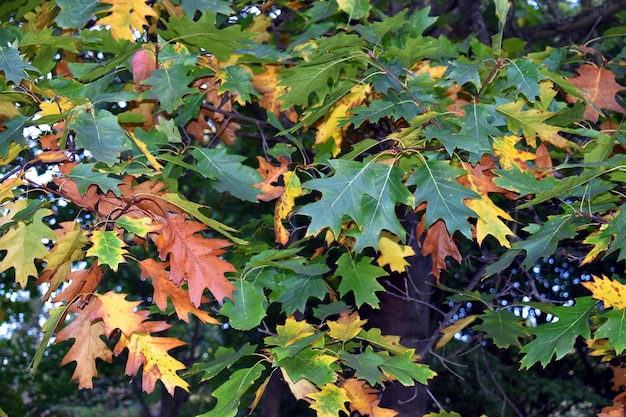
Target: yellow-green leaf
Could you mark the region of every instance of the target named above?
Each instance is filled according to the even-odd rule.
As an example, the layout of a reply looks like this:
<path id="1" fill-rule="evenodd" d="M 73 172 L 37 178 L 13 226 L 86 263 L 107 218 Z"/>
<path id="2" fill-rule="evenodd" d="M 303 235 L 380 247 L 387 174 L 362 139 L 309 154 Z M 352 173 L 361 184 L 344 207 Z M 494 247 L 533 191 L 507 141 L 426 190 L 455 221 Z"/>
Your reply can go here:
<path id="1" fill-rule="evenodd" d="M 119 238 L 117 233 L 113 231 L 105 231 L 95 230 L 90 238 L 93 245 L 87 252 L 87 256 L 94 256 L 98 258 L 100 265 L 108 265 L 113 271 L 117 271 L 119 264 L 125 262 L 124 258 L 124 254 L 129 253 L 124 249 L 125 245 L 124 242 Z"/>

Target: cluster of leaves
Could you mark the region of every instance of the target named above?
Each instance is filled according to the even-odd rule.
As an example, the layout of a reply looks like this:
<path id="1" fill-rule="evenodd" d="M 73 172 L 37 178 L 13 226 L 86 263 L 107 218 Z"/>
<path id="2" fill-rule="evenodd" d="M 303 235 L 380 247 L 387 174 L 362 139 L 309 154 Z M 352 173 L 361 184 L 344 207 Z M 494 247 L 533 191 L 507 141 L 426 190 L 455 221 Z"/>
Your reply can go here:
<path id="1" fill-rule="evenodd" d="M 176 320 L 188 322 L 191 314 L 208 326 L 225 321 L 242 332 L 275 322 L 260 346 L 220 347 L 213 360 L 197 363 L 189 370 L 207 381 L 244 359 L 254 364 L 236 370 L 214 394 L 216 405 L 204 416 L 236 416 L 242 395 L 255 385 L 258 400 L 272 372 L 281 372 L 295 398 L 307 401 L 320 417 L 356 410 L 360 415 L 393 416 L 396 412 L 379 406 L 378 389 L 388 380 L 406 385 L 425 384 L 435 375 L 401 339 L 368 327 L 358 312 L 363 305 L 379 308 L 380 279 L 405 270 L 413 256 L 430 256 L 437 285 L 444 279 L 451 258 L 460 263 L 469 250 L 502 254 L 495 260 L 486 257 L 482 278 L 494 277 L 516 262 L 528 270 L 540 259 L 568 246 L 584 266 L 616 253 L 618 262 L 626 258 L 623 201 L 625 176 L 623 108 L 617 101 L 625 51 L 597 65 L 586 62 L 603 56 L 590 46 L 525 54 L 523 47 L 501 48 L 509 2 L 495 0 L 499 28 L 490 47 L 475 40 L 457 44 L 424 33 L 437 20 L 425 9 L 389 17 L 362 1 L 286 3 L 255 8 L 218 1 L 210 12 L 194 2 L 103 0 L 89 3 L 41 0 L 27 10 L 0 6 L 0 69 L 1 73 L 0 192 L 0 273 L 10 273 L 23 288 L 33 282 L 46 288 L 44 299 L 59 303 L 45 324 L 43 341 L 33 361 L 36 368 L 49 341 L 74 341 L 61 364 L 77 362 L 73 376 L 81 388 L 91 388 L 98 359 L 109 362 L 127 350 L 126 375 L 142 375 L 142 390 L 152 392 L 159 379 L 168 392 L 193 389 L 179 372 L 187 367 L 168 352 L 185 342 L 161 334 Z M 586 286 L 593 296 L 577 298 L 573 306 L 530 303 L 559 320 L 528 328 L 492 294 L 446 281 L 453 292 L 481 301 L 485 309 L 442 330 L 439 348 L 457 333 L 470 327 L 503 348 L 522 346 L 522 369 L 564 357 L 580 335 L 605 356 L 619 356 L 626 347 L 621 283 L 600 276 Z M 250 214 L 270 207 L 271 214 L 245 224 L 205 205 L 223 198 L 247 205 Z M 146 298 L 113 290 L 116 273 L 124 267 L 134 272 L 137 280 L 150 280 L 152 291 Z M 272 37 L 272 26 L 288 11 L 299 31 L 286 38 Z M 58 219 L 59 207 L 70 204 L 78 210 L 75 220 Z M 193 179 L 202 181 L 203 189 L 192 193 L 182 184 Z M 420 220 L 408 230 L 403 222 L 409 212 Z M 605 36 L 624 36 L 626 30 L 617 27 Z M 420 247 L 408 246 L 408 235 L 416 235 Z"/>

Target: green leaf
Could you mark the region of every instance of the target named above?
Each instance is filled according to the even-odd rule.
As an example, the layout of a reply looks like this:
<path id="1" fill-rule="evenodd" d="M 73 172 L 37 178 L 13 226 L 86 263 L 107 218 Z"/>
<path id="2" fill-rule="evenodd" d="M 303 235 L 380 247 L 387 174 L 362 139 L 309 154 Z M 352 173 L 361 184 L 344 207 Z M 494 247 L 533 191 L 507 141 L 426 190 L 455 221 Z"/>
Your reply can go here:
<path id="1" fill-rule="evenodd" d="M 437 375 L 426 365 L 414 362 L 413 355 L 413 351 L 411 350 L 395 356 L 387 357 L 384 364 L 379 367 L 388 375 L 392 376 L 405 386 L 411 386 L 415 385 L 415 381 L 425 385 L 429 382 L 427 380 Z"/>
<path id="2" fill-rule="evenodd" d="M 479 71 L 483 64 L 483 62 L 468 62 L 466 58 L 460 56 L 459 60 L 450 61 L 446 75 L 447 77 L 461 86 L 469 82 L 473 83 L 476 88 L 480 89 L 482 85 L 480 78 Z"/>
<path id="3" fill-rule="evenodd" d="M 185 14 L 188 18 L 193 19 L 196 11 L 200 11 L 202 13 L 209 11 L 213 13 L 217 13 L 225 15 L 229 15 L 233 14 L 233 10 L 229 1 L 227 0 L 182 0 L 182 4 L 183 10 Z"/>
<path id="4" fill-rule="evenodd" d="M 460 417 L 462 416 L 458 413 L 454 412 L 450 412 L 443 410 L 436 413 L 434 412 L 429 413 L 423 416 L 424 417 Z"/>
<path id="5" fill-rule="evenodd" d="M 579 336 L 589 339 L 590 335 L 590 330 L 588 322 L 589 316 L 594 308 L 596 301 L 589 297 L 576 298 L 576 306 L 565 306 L 557 307 L 553 310 L 553 314 L 558 317 L 558 321 L 543 324 L 529 330 L 536 338 L 522 348 L 521 352 L 526 354 L 522 360 L 520 366 L 521 369 L 528 369 L 534 364 L 538 362 L 544 367 L 551 362 L 554 355 L 556 355 L 556 360 L 559 360 L 571 351 L 575 340 Z"/>
<path id="6" fill-rule="evenodd" d="M 396 336 L 382 335 L 381 330 L 377 328 L 372 328 L 368 330 L 361 330 L 357 337 L 364 340 L 377 347 L 385 350 L 395 355 L 400 355 L 408 352 L 412 355 L 414 353 L 414 349 L 407 348 L 400 343 L 400 337 Z"/>
<path id="7" fill-rule="evenodd" d="M 414 195 L 416 204 L 427 202 L 425 225 L 429 227 L 439 219 L 443 219 L 451 235 L 456 231 L 463 233 L 466 237 L 471 238 L 471 229 L 467 217 L 476 217 L 475 213 L 464 204 L 463 200 L 469 198 L 478 198 L 478 194 L 458 183 L 455 179 L 467 173 L 464 169 L 453 166 L 448 161 L 427 161 L 424 165 L 420 166 L 407 181 L 406 185 L 417 185 Z"/>
<path id="8" fill-rule="evenodd" d="M 594 333 L 594 338 L 607 338 L 609 346 L 615 349 L 617 355 L 620 355 L 626 348 L 626 309 L 619 310 L 619 309 L 614 308 L 603 313 L 600 317 L 607 320 L 607 321 L 600 326 Z"/>
<path id="9" fill-rule="evenodd" d="M 501 54 L 501 50 L 503 33 L 504 29 L 507 19 L 508 12 L 510 8 L 510 4 L 508 0 L 495 0 L 495 13 L 498 20 L 498 24 L 499 30 L 496 34 L 492 36 L 492 48 L 496 51 L 498 56 L 502 55 Z"/>
<path id="10" fill-rule="evenodd" d="M 59 326 L 62 319 L 66 317 L 66 312 L 70 305 L 68 304 L 52 308 L 49 312 L 50 317 L 45 322 L 42 327 L 44 334 L 39 344 L 39 346 L 31 362 L 30 366 L 32 369 L 33 373 L 36 373 L 39 365 L 48 346 L 49 341 Z"/>
<path id="11" fill-rule="evenodd" d="M 341 255 L 336 263 L 337 267 L 335 275 L 342 278 L 338 288 L 338 290 L 343 298 L 348 292 L 352 291 L 354 295 L 356 307 L 360 307 L 362 304 L 366 303 L 375 308 L 379 307 L 379 300 L 375 293 L 379 291 L 384 291 L 384 287 L 376 279 L 388 275 L 385 270 L 371 263 L 373 259 L 364 255 L 354 256 L 348 252 Z"/>
<path id="12" fill-rule="evenodd" d="M 605 248 L 608 248 L 604 256 L 605 257 L 618 250 L 620 251 L 617 260 L 620 261 L 626 258 L 626 239 L 622 238 L 626 235 L 626 206 L 621 204 L 619 214 L 614 218 L 610 222 L 595 238 L 596 246 L 600 241 L 605 243 Z"/>
<path id="13" fill-rule="evenodd" d="M 19 284 L 22 288 L 25 288 L 29 277 L 37 277 L 38 273 L 34 261 L 36 259 L 41 259 L 48 255 L 49 251 L 42 242 L 43 239 L 56 240 L 58 235 L 43 222 L 43 218 L 52 214 L 52 211 L 44 208 L 36 211 L 31 223 L 18 222 L 17 226 L 10 229 L 0 237 L 0 251 L 7 251 L 4 257 L 0 263 L 0 273 L 14 267 L 15 282 Z"/>
<path id="14" fill-rule="evenodd" d="M 248 103 L 252 101 L 252 97 L 259 94 L 249 81 L 252 79 L 251 75 L 240 66 L 233 65 L 225 68 L 223 72 L 218 73 L 216 79 L 222 81 L 219 89 L 219 93 L 229 92 L 236 97 L 237 102 L 244 102 Z"/>
<path id="15" fill-rule="evenodd" d="M 195 165 L 195 170 L 204 176 L 215 180 L 214 188 L 221 192 L 229 192 L 239 199 L 254 202 L 258 201 L 256 196 L 262 191 L 252 185 L 262 181 L 260 174 L 252 168 L 241 163 L 245 158 L 239 155 L 229 154 L 226 148 L 211 149 L 203 148 L 196 148 L 191 153 L 197 161 Z"/>
<path id="16" fill-rule="evenodd" d="M 493 180 L 498 186 L 517 193 L 521 196 L 526 196 L 532 194 L 548 193 L 550 196 L 559 183 L 554 177 L 549 176 L 538 180 L 531 172 L 522 172 L 517 165 L 512 165 L 512 167 L 507 169 L 495 170 L 494 173 L 498 176 Z M 532 204 L 532 199 L 531 202 L 525 204 Z"/>
<path id="17" fill-rule="evenodd" d="M 585 170 L 578 175 L 561 178 L 557 180 L 551 180 L 546 184 L 542 184 L 542 188 L 547 187 L 542 190 L 531 200 L 519 206 L 519 210 L 530 207 L 558 197 L 562 199 L 571 196 L 572 192 L 577 188 L 604 174 L 606 170 L 601 168 L 590 170 Z M 503 173 L 498 170 L 499 175 Z M 543 179 L 542 183 L 547 180 Z"/>
<path id="18" fill-rule="evenodd" d="M 383 374 L 379 368 L 381 366 L 385 363 L 385 359 L 373 351 L 372 347 L 367 347 L 364 353 L 353 354 L 343 351 L 340 352 L 340 358 L 344 361 L 346 365 L 355 370 L 357 378 L 366 380 L 372 387 L 378 384 L 381 384 L 384 379 Z"/>
<path id="19" fill-rule="evenodd" d="M 260 324 L 262 319 L 265 317 L 268 304 L 262 289 L 256 287 L 250 282 L 243 280 L 234 282 L 236 290 L 233 294 L 233 298 L 226 300 L 219 312 L 228 317 L 230 326 L 238 330 L 249 330 Z"/>
<path id="20" fill-rule="evenodd" d="M 118 186 L 124 182 L 116 178 L 110 177 L 106 174 L 98 171 L 93 171 L 95 164 L 91 163 L 82 163 L 77 165 L 76 165 L 68 175 L 69 178 L 75 181 L 81 194 L 85 194 L 89 186 L 93 184 L 97 185 L 104 193 L 111 191 L 119 197 L 121 194 Z"/>
<path id="21" fill-rule="evenodd" d="M 371 3 L 367 0 L 336 0 L 340 10 L 347 14 L 349 18 L 349 21 L 354 20 L 359 20 L 364 18 L 368 15 L 371 8 Z"/>
<path id="22" fill-rule="evenodd" d="M 283 310 L 288 314 L 292 314 L 297 311 L 304 312 L 308 301 L 311 297 L 322 300 L 328 292 L 328 288 L 321 276 L 313 276 L 300 274 L 284 273 L 282 279 L 278 277 L 279 283 L 279 288 L 271 294 L 272 300 L 282 303 Z"/>
<path id="23" fill-rule="evenodd" d="M 254 384 L 261 376 L 266 369 L 263 363 L 258 362 L 250 368 L 246 368 L 235 371 L 229 378 L 213 391 L 212 396 L 217 399 L 217 405 L 211 410 L 198 416 L 199 417 L 235 417 L 238 412 L 241 398 Z"/>
<path id="24" fill-rule="evenodd" d="M 124 249 L 125 245 L 123 241 L 118 236 L 117 232 L 113 231 L 107 231 L 95 230 L 92 235 L 91 238 L 93 245 L 87 252 L 87 256 L 92 256 L 97 257 L 100 265 L 108 265 L 113 271 L 117 271 L 119 264 L 125 262 L 124 254 L 128 252 Z"/>
<path id="25" fill-rule="evenodd" d="M 19 54 L 19 49 L 12 47 L 0 47 L 0 71 L 4 72 L 6 80 L 12 82 L 17 85 L 24 79 L 30 78 L 26 71 L 26 70 L 40 73 L 39 69 L 23 61 Z"/>
<path id="26" fill-rule="evenodd" d="M 564 214 L 566 215 L 550 216 L 548 220 L 541 225 L 533 224 L 529 225 L 533 230 L 529 237 L 524 240 L 513 242 L 512 249 L 521 249 L 526 250 L 527 254 L 523 264 L 525 268 L 529 269 L 534 265 L 536 260 L 542 257 L 549 257 L 555 252 L 558 244 L 561 240 L 573 238 L 576 234 L 575 225 L 577 221 L 581 221 L 572 214 Z"/>
<path id="27" fill-rule="evenodd" d="M 359 230 L 352 233 L 356 240 L 354 251 L 359 252 L 366 247 L 378 248 L 378 234 L 384 229 L 404 238 L 406 233 L 395 213 L 395 205 L 400 203 L 411 207 L 415 204 L 410 193 L 401 182 L 404 171 L 396 167 L 376 163 L 370 159 L 362 162 L 339 160 L 331 160 L 330 163 L 334 170 L 334 175 L 324 178 L 311 180 L 304 183 L 303 188 L 318 190 L 322 192 L 321 199 L 302 208 L 298 213 L 312 217 L 307 234 L 317 234 L 323 227 L 330 227 L 336 237 L 340 235 L 344 214 L 355 221 Z"/>
<path id="28" fill-rule="evenodd" d="M 125 132 L 119 125 L 116 117 L 107 110 L 93 110 L 91 111 L 80 111 L 70 128 L 76 132 L 76 144 L 80 147 L 90 152 L 96 160 L 112 165 L 118 161 L 120 152 L 130 148 L 130 143 Z"/>
<path id="29" fill-rule="evenodd" d="M 56 0 L 56 4 L 61 8 L 61 12 L 57 16 L 55 20 L 58 25 L 63 28 L 83 28 L 90 19 L 95 15 L 97 11 L 102 10 L 104 6 L 102 5 L 100 0 Z"/>
<path id="30" fill-rule="evenodd" d="M 473 327 L 475 330 L 485 332 L 485 337 L 493 339 L 494 344 L 501 348 L 507 348 L 511 346 L 520 346 L 519 339 L 527 336 L 525 329 L 520 323 L 522 319 L 511 312 L 506 310 L 486 310 L 484 314 L 480 316 L 482 323 Z"/>
<path id="31" fill-rule="evenodd" d="M 360 126 L 366 121 L 372 123 L 377 123 L 382 118 L 393 118 L 396 104 L 392 101 L 372 100 L 369 106 L 362 106 L 355 108 L 350 111 L 353 115 L 345 122 L 347 123 L 352 122 L 356 128 Z"/>
<path id="32" fill-rule="evenodd" d="M 203 371 L 202 381 L 207 381 L 212 379 L 223 370 L 229 368 L 243 357 L 253 355 L 256 351 L 256 346 L 246 343 L 237 351 L 231 347 L 218 346 L 213 360 L 209 362 L 196 362 L 188 373 L 192 375 Z"/>
<path id="33" fill-rule="evenodd" d="M 156 226 L 152 224 L 153 220 L 149 217 L 139 218 L 132 218 L 127 215 L 121 217 L 115 221 L 116 226 L 120 227 L 133 234 L 137 236 L 147 236 L 151 232 L 155 230 Z"/>
<path id="34" fill-rule="evenodd" d="M 337 358 L 327 354 L 323 351 L 309 347 L 300 351 L 292 357 L 277 361 L 276 365 L 284 368 L 291 379 L 295 382 L 303 378 L 308 380 L 318 386 L 322 386 L 328 383 L 334 383 L 337 379 L 337 372 L 340 368 L 336 362 Z"/>
<path id="35" fill-rule="evenodd" d="M 539 72 L 541 65 L 533 63 L 531 60 L 525 59 L 518 59 L 510 61 L 506 71 L 507 83 L 505 84 L 506 88 L 513 88 L 518 92 L 523 94 L 529 102 L 533 103 L 537 97 L 541 95 L 539 83 L 542 80 L 547 78 Z"/>
<path id="36" fill-rule="evenodd" d="M 168 112 L 172 112 L 183 104 L 183 96 L 197 92 L 197 90 L 187 86 L 194 80 L 193 76 L 188 75 L 190 67 L 178 64 L 173 64 L 160 67 L 152 71 L 150 77 L 140 84 L 153 87 L 142 94 L 146 98 L 158 100 L 162 109 Z"/>
<path id="37" fill-rule="evenodd" d="M 406 44 L 402 47 L 397 47 L 391 46 L 386 49 L 391 55 L 400 60 L 405 68 L 411 68 L 419 61 L 431 55 L 437 51 L 438 47 L 437 43 L 431 38 L 425 38 L 421 36 L 413 38 L 408 38 L 405 40 Z"/>
<path id="38" fill-rule="evenodd" d="M 19 145 L 26 145 L 27 143 L 23 133 L 24 129 L 25 128 L 30 125 L 30 119 L 23 116 L 19 116 L 15 118 L 7 120 L 3 122 L 6 128 L 5 130 L 0 132 L 0 156 L 8 156 L 9 149 L 12 142 L 14 142 Z"/>
<path id="39" fill-rule="evenodd" d="M 273 356 L 279 361 L 285 358 L 292 358 L 299 352 L 308 347 L 314 345 L 317 340 L 324 336 L 324 333 L 315 333 L 301 338 L 296 341 L 285 346 L 277 346 L 270 349 Z"/>
<path id="40" fill-rule="evenodd" d="M 156 31 L 166 39 L 172 39 L 176 38 L 179 42 L 198 48 L 203 48 L 205 53 L 213 54 L 221 61 L 226 61 L 234 53 L 236 49 L 244 47 L 246 41 L 252 37 L 253 33 L 246 33 L 242 32 L 239 25 L 227 25 L 223 28 L 217 29 L 215 22 L 215 14 L 211 11 L 205 11 L 197 21 L 195 21 L 188 17 L 179 18 L 172 16 L 164 23 L 167 29 L 166 31 L 158 30 Z"/>

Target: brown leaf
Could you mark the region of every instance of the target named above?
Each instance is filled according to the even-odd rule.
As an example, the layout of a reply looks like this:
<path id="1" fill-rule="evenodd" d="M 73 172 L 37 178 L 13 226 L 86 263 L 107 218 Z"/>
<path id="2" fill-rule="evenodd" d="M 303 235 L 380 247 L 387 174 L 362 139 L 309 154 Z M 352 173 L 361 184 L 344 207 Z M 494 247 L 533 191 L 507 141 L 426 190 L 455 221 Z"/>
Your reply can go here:
<path id="1" fill-rule="evenodd" d="M 376 389 L 371 387 L 366 381 L 354 378 L 351 378 L 344 381 L 341 386 L 345 390 L 350 401 L 349 405 L 350 411 L 357 412 L 361 415 L 368 415 L 372 417 L 395 417 L 398 413 L 393 410 L 379 407 L 380 400 L 379 397 L 379 391 Z"/>
<path id="2" fill-rule="evenodd" d="M 93 292 L 97 288 L 103 277 L 103 273 L 101 268 L 96 260 L 90 268 L 86 270 L 79 270 L 71 272 L 67 277 L 67 279 L 71 284 L 62 290 L 62 292 L 56 294 L 52 301 L 53 302 L 59 302 L 66 301 L 70 302 L 81 294 L 88 294 Z"/>
<path id="3" fill-rule="evenodd" d="M 161 311 L 166 311 L 168 304 L 168 296 L 171 301 L 174 308 L 179 319 L 189 323 L 189 313 L 193 314 L 204 323 L 218 324 L 218 321 L 206 312 L 195 307 L 191 302 L 188 292 L 173 283 L 170 279 L 170 272 L 165 269 L 170 265 L 165 262 L 158 262 L 150 258 L 139 262 L 142 279 L 151 278 L 154 290 L 153 301 Z M 209 301 L 204 297 L 202 301 Z"/>
<path id="4" fill-rule="evenodd" d="M 612 110 L 626 115 L 626 112 L 623 107 L 616 101 L 615 96 L 618 92 L 626 90 L 626 88 L 616 82 L 614 73 L 610 70 L 606 68 L 600 68 L 594 65 L 588 64 L 584 64 L 577 69 L 578 75 L 571 78 L 568 81 L 575 86 L 583 90 L 580 94 L 600 109 Z M 595 122 L 599 120 L 599 112 L 594 109 L 592 105 L 587 104 L 584 114 L 585 119 Z M 569 94 L 566 98 L 570 104 L 579 100 Z"/>
<path id="5" fill-rule="evenodd" d="M 456 245 L 451 237 L 448 233 L 445 223 L 442 219 L 439 219 L 427 230 L 425 239 L 422 245 L 422 254 L 425 256 L 432 255 L 432 272 L 438 283 L 440 278 L 441 270 L 447 271 L 447 267 L 445 261 L 446 257 L 450 256 L 458 262 L 462 262 L 462 257 Z"/>
<path id="6" fill-rule="evenodd" d="M 280 197 L 284 192 L 284 186 L 279 184 L 280 178 L 289 170 L 289 162 L 284 156 L 279 156 L 278 159 L 280 166 L 275 166 L 261 156 L 257 156 L 259 163 L 259 167 L 257 170 L 262 177 L 263 181 L 253 185 L 263 192 L 257 196 L 259 200 L 267 202 Z"/>
<path id="7" fill-rule="evenodd" d="M 191 301 L 197 308 L 201 303 L 204 288 L 208 288 L 215 298 L 221 303 L 225 297 L 231 297 L 235 287 L 225 277 L 225 272 L 236 272 L 234 266 L 220 257 L 224 252 L 223 248 L 231 244 L 226 240 L 202 237 L 199 232 L 206 230 L 206 226 L 201 223 L 189 220 L 184 215 L 178 214 L 166 213 L 164 217 L 160 217 L 156 220 L 163 225 L 156 241 L 160 259 L 165 260 L 169 258 L 171 279 L 177 286 L 187 281 Z"/>

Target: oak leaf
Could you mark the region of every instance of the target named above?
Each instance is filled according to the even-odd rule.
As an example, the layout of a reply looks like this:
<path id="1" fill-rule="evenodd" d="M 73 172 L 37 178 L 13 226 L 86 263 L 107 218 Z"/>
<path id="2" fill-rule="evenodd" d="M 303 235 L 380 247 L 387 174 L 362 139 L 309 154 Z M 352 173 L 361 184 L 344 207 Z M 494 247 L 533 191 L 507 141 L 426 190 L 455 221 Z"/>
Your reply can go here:
<path id="1" fill-rule="evenodd" d="M 513 166 L 519 167 L 521 171 L 530 171 L 531 169 L 527 162 L 528 161 L 536 160 L 536 154 L 520 149 L 516 148 L 516 144 L 522 139 L 515 135 L 509 135 L 504 137 L 494 137 L 493 145 L 495 154 L 499 159 L 500 163 L 504 169 L 509 169 Z"/>
<path id="2" fill-rule="evenodd" d="M 558 133 L 561 129 L 560 127 L 543 123 L 557 113 L 533 109 L 522 110 L 526 103 L 525 99 L 514 102 L 510 102 L 499 106 L 495 109 L 507 118 L 508 126 L 512 132 L 516 132 L 521 128 L 527 144 L 534 148 L 537 146 L 537 136 L 544 142 L 547 142 L 559 148 L 570 150 L 570 142 Z"/>
<path id="3" fill-rule="evenodd" d="M 622 310 L 626 308 L 626 285 L 605 276 L 599 277 L 593 275 L 593 281 L 582 282 L 582 285 L 593 293 L 593 298 L 603 301 L 605 308 L 614 307 L 617 309 Z"/>
<path id="4" fill-rule="evenodd" d="M 165 269 L 170 265 L 164 262 L 159 262 L 149 258 L 139 262 L 142 279 L 151 278 L 154 290 L 153 301 L 161 311 L 166 311 L 169 297 L 179 319 L 189 323 L 189 313 L 193 314 L 204 323 L 211 323 L 215 324 L 219 322 L 205 311 L 198 308 L 191 303 L 188 292 L 173 283 L 170 279 L 170 272 Z"/>
<path id="5" fill-rule="evenodd" d="M 97 258 L 101 264 L 109 266 L 113 271 L 117 271 L 119 264 L 125 262 L 124 255 L 128 253 L 124 247 L 126 246 L 115 231 L 107 231 L 95 230 L 90 238 L 92 246 L 87 252 L 87 256 L 92 256 Z"/>
<path id="6" fill-rule="evenodd" d="M 96 365 L 96 359 L 100 359 L 109 363 L 112 361 L 112 352 L 101 338 L 105 332 L 105 324 L 100 320 L 94 322 L 92 319 L 92 312 L 96 304 L 89 303 L 82 309 L 78 309 L 75 319 L 57 333 L 55 343 L 72 339 L 74 339 L 74 343 L 68 351 L 61 362 L 61 366 L 65 365 L 71 362 L 76 362 L 76 367 L 72 376 L 71 380 L 78 380 L 80 390 L 85 388 L 89 389 L 93 388 L 93 378 L 98 376 Z"/>
<path id="7" fill-rule="evenodd" d="M 626 88 L 616 82 L 614 73 L 610 70 L 606 68 L 600 68 L 591 64 L 584 64 L 577 69 L 578 75 L 571 78 L 568 81 L 575 86 L 581 89 L 581 93 L 584 98 L 591 103 L 586 105 L 584 115 L 585 119 L 595 122 L 599 120 L 599 112 L 594 106 L 600 109 L 610 110 L 625 114 L 626 112 L 622 106 L 616 101 L 615 97 L 618 92 L 626 90 Z M 570 104 L 579 100 L 569 94 L 566 98 Z"/>
<path id="8" fill-rule="evenodd" d="M 111 8 L 104 10 L 110 14 L 98 20 L 96 24 L 104 26 L 110 25 L 111 34 L 117 39 L 121 39 L 134 40 L 133 30 L 137 30 L 143 33 L 143 26 L 149 26 L 146 16 L 158 18 L 158 14 L 152 7 L 148 6 L 144 0 L 102 0 L 102 3 L 111 5 Z"/>
<path id="9" fill-rule="evenodd" d="M 343 122 L 351 115 L 350 110 L 358 106 L 365 101 L 368 95 L 371 91 L 371 86 L 365 83 L 355 85 L 348 93 L 335 103 L 330 111 L 326 116 L 323 121 L 318 124 L 315 142 L 316 145 L 326 144 L 331 138 L 334 141 L 331 147 L 333 156 L 338 155 L 341 149 L 345 131 L 348 125 Z"/>
<path id="10" fill-rule="evenodd" d="M 282 104 L 282 100 L 279 99 L 287 90 L 287 88 L 283 86 L 278 86 L 278 65 L 264 65 L 265 71 L 254 75 L 251 81 L 251 83 L 256 90 L 263 96 L 259 103 L 260 106 L 277 117 L 280 115 Z M 295 124 L 298 116 L 293 107 L 285 110 L 286 117 Z"/>
<path id="11" fill-rule="evenodd" d="M 399 238 L 387 232 L 382 232 L 379 239 L 379 250 L 380 254 L 377 259 L 378 265 L 382 267 L 389 265 L 391 271 L 400 272 L 404 272 L 406 266 L 411 265 L 405 258 L 415 255 L 415 252 L 411 246 L 404 245 L 399 243 Z"/>
<path id="12" fill-rule="evenodd" d="M 142 379 L 142 390 L 148 393 L 153 393 L 157 379 L 162 382 L 169 394 L 173 396 L 176 386 L 188 392 L 189 384 L 180 377 L 176 372 L 187 368 L 184 364 L 168 354 L 169 350 L 185 345 L 186 343 L 176 338 L 166 337 L 156 337 L 146 333 L 134 333 L 128 338 L 122 334 L 114 349 L 115 356 L 119 355 L 127 347 L 129 352 L 125 371 L 126 375 L 133 376 L 137 375 L 139 368 L 143 366 Z"/>
<path id="13" fill-rule="evenodd" d="M 124 335 L 128 337 L 135 332 L 146 332 L 146 327 L 143 322 L 149 317 L 149 311 L 145 310 L 136 310 L 141 301 L 126 301 L 127 294 L 121 294 L 110 291 L 104 294 L 100 294 L 94 293 L 92 298 L 88 304 L 92 306 L 90 315 L 91 321 L 102 320 L 106 337 L 109 338 L 115 329 L 119 329 Z"/>
<path id="14" fill-rule="evenodd" d="M 288 170 L 289 166 L 289 162 L 285 157 L 279 156 L 278 158 L 279 166 L 275 166 L 261 156 L 257 156 L 259 163 L 259 167 L 257 170 L 263 179 L 263 181 L 253 185 L 262 191 L 262 193 L 258 195 L 258 199 L 265 202 L 273 200 L 281 196 L 284 192 L 284 186 L 280 185 L 280 179 Z"/>
<path id="15" fill-rule="evenodd" d="M 156 240 L 159 256 L 161 260 L 169 259 L 171 279 L 177 286 L 187 281 L 191 301 L 197 307 L 202 303 L 203 290 L 207 287 L 220 304 L 225 297 L 231 297 L 235 287 L 225 278 L 225 273 L 237 271 L 234 266 L 220 257 L 224 252 L 223 248 L 231 244 L 226 240 L 202 237 L 199 233 L 208 229 L 201 223 L 189 220 L 181 214 L 166 213 L 164 217 L 157 218 L 158 222 L 162 224 L 162 228 Z"/>
<path id="16" fill-rule="evenodd" d="M 59 228 L 54 231 L 57 233 L 56 245 L 52 248 L 47 256 L 43 260 L 47 263 L 37 283 L 49 282 L 50 286 L 47 292 L 44 296 L 44 300 L 47 300 L 52 292 L 56 290 L 66 279 L 71 272 L 73 262 L 83 259 L 84 255 L 83 248 L 88 242 L 87 234 L 76 221 L 61 223 Z"/>
<path id="17" fill-rule="evenodd" d="M 90 268 L 85 270 L 77 270 L 70 273 L 66 279 L 71 283 L 63 289 L 62 292 L 56 294 L 52 301 L 52 302 L 71 301 L 82 294 L 88 294 L 94 292 L 100 283 L 104 275 L 102 269 L 96 260 Z"/>
<path id="18" fill-rule="evenodd" d="M 452 238 L 449 234 L 444 221 L 439 219 L 427 230 L 426 237 L 423 241 L 421 251 L 424 256 L 432 255 L 432 272 L 438 283 L 442 269 L 447 272 L 446 257 L 450 256 L 458 262 L 462 262 L 462 257 L 457 247 Z"/>

